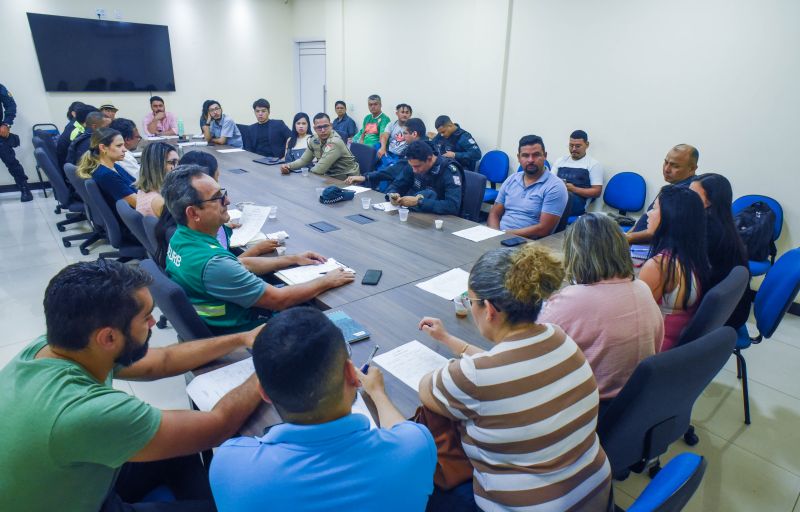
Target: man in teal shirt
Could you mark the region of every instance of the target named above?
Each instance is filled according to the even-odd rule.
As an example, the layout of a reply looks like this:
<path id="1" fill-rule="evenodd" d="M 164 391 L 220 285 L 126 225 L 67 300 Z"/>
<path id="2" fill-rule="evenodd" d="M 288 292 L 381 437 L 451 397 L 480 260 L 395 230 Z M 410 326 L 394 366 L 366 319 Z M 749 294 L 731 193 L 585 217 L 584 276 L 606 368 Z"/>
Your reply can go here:
<path id="1" fill-rule="evenodd" d="M 112 386 L 112 379 L 151 380 L 182 374 L 240 348 L 251 347 L 258 331 L 147 350 L 153 323 L 153 300 L 149 292 L 150 277 L 138 268 L 107 260 L 76 263 L 63 268 L 50 282 L 43 298 L 47 333 L 23 349 L 0 373 L 0 415 L 3 425 L 0 447 L 4 463 L 0 467 L 0 511 L 118 511 L 139 510 L 133 504 L 154 488 L 166 484 L 177 498 L 199 510 L 215 510 L 197 453 L 220 444 L 236 432 L 260 402 L 256 378 L 252 377 L 223 397 L 210 412 L 190 411 L 161 411 Z M 163 510 L 156 504 L 151 504 L 153 511 Z"/>
<path id="2" fill-rule="evenodd" d="M 380 136 L 384 131 L 391 120 L 385 113 L 382 113 L 382 103 L 379 95 L 374 94 L 368 97 L 368 107 L 370 114 L 366 116 L 363 121 L 361 130 L 354 136 L 353 141 L 370 146 L 380 148 Z"/>

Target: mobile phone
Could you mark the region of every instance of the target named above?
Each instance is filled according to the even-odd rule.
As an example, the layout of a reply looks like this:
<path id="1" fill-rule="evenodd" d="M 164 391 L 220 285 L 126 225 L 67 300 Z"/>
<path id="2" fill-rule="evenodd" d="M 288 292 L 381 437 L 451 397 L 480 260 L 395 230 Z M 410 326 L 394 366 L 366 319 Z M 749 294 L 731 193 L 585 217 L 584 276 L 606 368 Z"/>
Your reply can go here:
<path id="1" fill-rule="evenodd" d="M 382 271 L 380 270 L 371 269 L 366 271 L 362 280 L 362 284 L 367 285 L 377 285 L 380 280 L 382 276 Z"/>
<path id="2" fill-rule="evenodd" d="M 507 239 L 500 241 L 503 246 L 511 247 L 523 244 L 529 241 L 528 239 L 521 237 L 515 237 Z"/>

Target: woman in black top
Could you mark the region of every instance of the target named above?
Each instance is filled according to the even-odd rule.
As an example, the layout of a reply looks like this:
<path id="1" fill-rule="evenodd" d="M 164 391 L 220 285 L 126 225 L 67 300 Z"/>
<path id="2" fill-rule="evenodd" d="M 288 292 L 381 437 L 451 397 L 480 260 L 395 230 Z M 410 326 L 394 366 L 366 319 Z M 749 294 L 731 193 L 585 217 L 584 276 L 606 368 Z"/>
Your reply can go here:
<path id="1" fill-rule="evenodd" d="M 707 242 L 709 261 L 711 265 L 711 277 L 709 285 L 714 286 L 725 278 L 735 266 L 743 266 L 748 269 L 747 250 L 739 235 L 735 225 L 732 210 L 732 190 L 729 180 L 722 175 L 711 173 L 700 175 L 689 187 L 700 196 L 705 207 L 707 224 Z M 749 293 L 745 293 L 734 312 L 726 324 L 737 328 L 745 323 L 749 315 L 750 301 Z"/>

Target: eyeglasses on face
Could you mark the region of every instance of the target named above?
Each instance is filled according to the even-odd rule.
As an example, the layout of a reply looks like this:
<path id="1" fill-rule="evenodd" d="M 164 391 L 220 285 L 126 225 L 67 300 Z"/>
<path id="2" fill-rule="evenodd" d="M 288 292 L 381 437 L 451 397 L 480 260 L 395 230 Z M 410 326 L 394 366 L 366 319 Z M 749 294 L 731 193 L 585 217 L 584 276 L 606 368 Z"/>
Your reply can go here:
<path id="1" fill-rule="evenodd" d="M 171 159 L 166 161 L 166 165 L 167 164 L 174 166 L 177 166 L 179 163 L 179 159 Z"/>
<path id="2" fill-rule="evenodd" d="M 488 299 L 472 298 L 471 298 L 467 296 L 462 298 L 464 302 L 467 307 L 471 307 L 475 302 L 481 305 Z"/>
<path id="3" fill-rule="evenodd" d="M 332 126 L 329 124 L 317 124 L 319 125 L 315 125 L 315 129 L 318 130 L 326 130 L 330 128 Z"/>
<path id="4" fill-rule="evenodd" d="M 222 187 L 219 191 L 219 195 L 214 194 L 216 195 L 208 199 L 199 201 L 196 205 L 200 205 L 206 202 L 220 201 L 218 202 L 224 206 L 228 195 L 227 190 Z"/>

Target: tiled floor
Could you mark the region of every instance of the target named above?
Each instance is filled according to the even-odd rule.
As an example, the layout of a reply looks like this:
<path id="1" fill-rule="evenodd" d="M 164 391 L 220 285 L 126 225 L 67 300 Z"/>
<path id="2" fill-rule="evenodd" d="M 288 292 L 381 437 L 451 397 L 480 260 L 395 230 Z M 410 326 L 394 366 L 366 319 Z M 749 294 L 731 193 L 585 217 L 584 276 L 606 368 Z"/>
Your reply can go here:
<path id="1" fill-rule="evenodd" d="M 800 318 L 787 316 L 773 338 L 746 351 L 751 388 L 752 425 L 746 427 L 743 423 L 740 385 L 735 375 L 735 362 L 733 358 L 702 395 L 694 408 L 693 421 L 701 440 L 693 449 L 678 440 L 664 458 L 664 463 L 678 453 L 689 450 L 702 454 L 708 459 L 708 468 L 701 487 L 686 509 L 690 511 L 753 511 L 800 512 L 800 379 L 796 378 L 800 364 Z M 41 303 L 47 282 L 60 268 L 74 261 L 95 259 L 97 254 L 110 247 L 95 248 L 89 256 L 81 256 L 76 246 L 64 248 L 54 224 L 64 216 L 54 214 L 54 200 L 36 192 L 34 202 L 21 204 L 17 194 L 0 194 L 0 323 L 3 335 L 0 339 L 0 366 L 5 365 L 22 347 L 45 330 Z M 162 408 L 187 408 L 183 376 L 154 383 L 116 382 L 117 387 Z M 649 481 L 647 477 L 635 474 L 625 481 L 615 483 L 617 502 L 622 506 L 628 506 Z M 155 346 L 173 343 L 174 331 L 154 329 L 151 343 Z M 72 228 L 66 234 L 78 232 L 78 228 Z"/>

